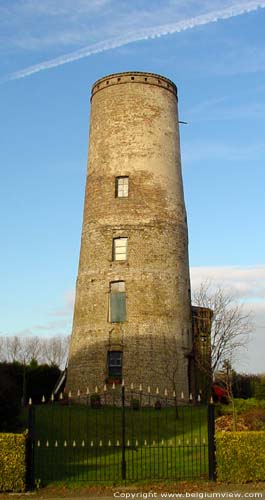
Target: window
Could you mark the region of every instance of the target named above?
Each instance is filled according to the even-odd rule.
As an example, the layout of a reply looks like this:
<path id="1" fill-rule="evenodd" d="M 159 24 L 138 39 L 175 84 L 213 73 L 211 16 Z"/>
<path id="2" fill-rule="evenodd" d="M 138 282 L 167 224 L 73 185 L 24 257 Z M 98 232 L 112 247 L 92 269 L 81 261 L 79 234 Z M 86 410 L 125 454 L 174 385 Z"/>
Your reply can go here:
<path id="1" fill-rule="evenodd" d="M 117 238 L 114 238 L 113 241 L 113 260 L 116 261 L 123 261 L 127 260 L 127 238 L 121 237 Z"/>
<path id="2" fill-rule="evenodd" d="M 115 190 L 115 196 L 118 197 L 128 197 L 129 181 L 129 177 L 122 176 L 124 177 L 116 177 Z"/>
<path id="3" fill-rule="evenodd" d="M 110 290 L 109 313 L 109 320 L 111 323 L 120 322 L 124 322 L 126 319 L 126 306 L 125 285 L 125 281 L 119 281 L 117 282 L 112 282 L 110 285 Z"/>
<path id="4" fill-rule="evenodd" d="M 108 376 L 112 378 L 117 378 L 121 379 L 122 377 L 122 352 L 120 351 L 109 351 L 108 354 Z"/>

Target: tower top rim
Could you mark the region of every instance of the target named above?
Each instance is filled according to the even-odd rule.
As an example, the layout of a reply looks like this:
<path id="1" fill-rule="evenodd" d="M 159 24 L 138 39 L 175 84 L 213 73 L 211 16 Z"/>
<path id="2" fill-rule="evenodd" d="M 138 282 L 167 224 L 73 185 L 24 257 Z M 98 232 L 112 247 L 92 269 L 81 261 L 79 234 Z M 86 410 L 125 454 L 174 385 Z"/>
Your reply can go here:
<path id="1" fill-rule="evenodd" d="M 166 77 L 162 75 L 150 72 L 132 71 L 127 72 L 122 72 L 110 74 L 103 77 L 95 81 L 91 89 L 91 99 L 99 91 L 110 86 L 121 84 L 130 83 L 139 83 L 159 86 L 175 94 L 177 98 L 177 86 L 173 81 Z"/>

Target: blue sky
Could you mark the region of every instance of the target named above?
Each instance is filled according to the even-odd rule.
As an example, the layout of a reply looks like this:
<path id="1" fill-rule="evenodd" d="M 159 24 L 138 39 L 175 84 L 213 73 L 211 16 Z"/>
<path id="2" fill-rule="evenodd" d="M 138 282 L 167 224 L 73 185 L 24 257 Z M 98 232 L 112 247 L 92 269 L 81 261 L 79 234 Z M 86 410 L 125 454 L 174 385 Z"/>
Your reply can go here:
<path id="1" fill-rule="evenodd" d="M 232 288 L 254 313 L 255 325 L 248 350 L 238 357 L 235 368 L 247 372 L 264 372 L 265 297 L 264 218 L 264 162 L 265 152 L 264 129 L 265 94 L 265 1 L 207 0 L 74 0 L 11 0 L 0 0 L 0 54 L 1 137 L 0 210 L 2 243 L 1 248 L 0 335 L 45 335 L 70 334 L 75 284 L 78 264 L 87 158 L 90 87 L 95 80 L 109 73 L 133 70 L 156 72 L 171 78 L 178 86 L 180 119 L 189 123 L 181 126 L 182 164 L 189 228 L 191 273 L 193 288 L 207 277 Z"/>

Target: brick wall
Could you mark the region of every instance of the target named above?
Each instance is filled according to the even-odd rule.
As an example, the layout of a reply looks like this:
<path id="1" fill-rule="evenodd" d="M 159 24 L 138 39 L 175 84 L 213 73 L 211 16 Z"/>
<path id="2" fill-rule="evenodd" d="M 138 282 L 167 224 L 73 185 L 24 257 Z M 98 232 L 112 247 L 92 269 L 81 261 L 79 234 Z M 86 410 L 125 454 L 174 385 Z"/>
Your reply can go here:
<path id="1" fill-rule="evenodd" d="M 83 222 L 83 226 L 73 326 L 68 369 L 67 390 L 76 391 L 103 385 L 108 375 L 107 362 L 107 350 L 123 350 L 123 376 L 126 384 L 133 382 L 170 389 L 177 384 L 177 391 L 188 394 L 187 360 L 186 355 L 191 349 L 192 336 L 187 229 L 180 160 L 176 88 L 168 79 L 147 73 L 126 73 L 103 78 L 93 86 L 92 93 L 89 156 Z M 108 316 L 110 281 L 125 281 L 126 293 L 126 321 L 122 323 L 109 323 Z M 128 259 L 123 262 L 112 261 L 112 239 L 119 236 L 128 238 Z M 115 176 L 129 176 L 129 198 L 115 198 Z"/>

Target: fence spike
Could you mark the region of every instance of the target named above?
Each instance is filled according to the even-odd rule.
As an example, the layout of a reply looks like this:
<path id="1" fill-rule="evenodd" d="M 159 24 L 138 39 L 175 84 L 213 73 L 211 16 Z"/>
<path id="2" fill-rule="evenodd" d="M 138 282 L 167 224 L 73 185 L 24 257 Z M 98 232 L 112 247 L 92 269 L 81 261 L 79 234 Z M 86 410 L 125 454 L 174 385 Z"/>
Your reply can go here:
<path id="1" fill-rule="evenodd" d="M 98 393 L 98 387 L 96 385 L 95 389 L 95 393 Z"/>
<path id="2" fill-rule="evenodd" d="M 45 403 L 45 396 L 43 394 L 41 402 L 44 403 Z"/>
<path id="3" fill-rule="evenodd" d="M 140 384 L 139 386 L 139 390 L 141 393 L 142 389 L 142 384 Z"/>
<path id="4" fill-rule="evenodd" d="M 56 439 L 55 443 L 55 447 L 58 447 L 58 441 Z"/>
<path id="5" fill-rule="evenodd" d="M 90 444 L 92 448 L 94 446 L 93 439 Z"/>
<path id="6" fill-rule="evenodd" d="M 184 394 L 185 393 L 181 392 L 181 399 L 184 399 Z"/>
<path id="7" fill-rule="evenodd" d="M 28 403 L 30 405 L 32 405 L 32 399 L 30 397 Z"/>
<path id="8" fill-rule="evenodd" d="M 120 446 L 119 440 L 117 440 L 117 444 L 115 445 Z"/>
<path id="9" fill-rule="evenodd" d="M 74 439 L 73 443 L 73 447 L 76 447 L 76 441 Z"/>
<path id="10" fill-rule="evenodd" d="M 148 388 L 148 392 L 150 395 L 151 390 L 149 385 Z"/>
<path id="11" fill-rule="evenodd" d="M 157 386 L 156 390 L 156 394 L 159 394 L 159 388 Z"/>
<path id="12" fill-rule="evenodd" d="M 53 403 L 54 399 L 54 394 L 52 392 L 51 397 L 52 398 L 50 398 Z"/>
<path id="13" fill-rule="evenodd" d="M 111 446 L 111 441 L 109 439 L 108 444 L 108 446 Z"/>
<path id="14" fill-rule="evenodd" d="M 164 446 L 164 440 L 162 438 L 161 445 L 162 446 Z"/>
<path id="15" fill-rule="evenodd" d="M 49 447 L 49 441 L 47 439 L 46 443 L 46 447 Z"/>
<path id="16" fill-rule="evenodd" d="M 40 447 L 40 441 L 38 439 L 37 443 L 37 447 Z"/>
<path id="17" fill-rule="evenodd" d="M 68 396 L 68 397 L 70 400 L 72 396 L 71 391 L 69 391 Z"/>
<path id="18" fill-rule="evenodd" d="M 195 438 L 195 445 L 197 445 L 198 441 L 197 442 L 197 438 Z"/>
<path id="19" fill-rule="evenodd" d="M 63 392 L 61 392 L 59 396 L 59 399 L 62 400 L 63 400 Z"/>
<path id="20" fill-rule="evenodd" d="M 67 447 L 67 441 L 65 439 L 64 443 L 64 447 Z"/>
<path id="21" fill-rule="evenodd" d="M 172 440 L 169 441 L 169 446 L 172 446 Z"/>
<path id="22" fill-rule="evenodd" d="M 210 400 L 210 404 L 213 404 L 213 397 L 211 396 Z"/>
<path id="23" fill-rule="evenodd" d="M 174 389 L 173 394 L 173 398 L 177 397 L 176 396 L 176 393 Z"/>
<path id="24" fill-rule="evenodd" d="M 166 397 L 168 394 L 168 393 L 167 389 L 165 389 L 164 394 Z"/>
<path id="25" fill-rule="evenodd" d="M 181 440 L 179 438 L 178 442 L 178 446 L 181 446 Z"/>
<path id="26" fill-rule="evenodd" d="M 127 444 L 128 448 L 130 445 L 130 441 L 128 439 Z"/>
<path id="27" fill-rule="evenodd" d="M 134 386 L 132 382 L 131 384 L 131 390 L 135 389 L 134 388 Z"/>
<path id="28" fill-rule="evenodd" d="M 189 398 L 189 399 L 191 402 L 193 398 L 192 393 L 190 393 Z"/>
<path id="29" fill-rule="evenodd" d="M 103 389 L 105 393 L 107 391 L 107 387 L 105 383 L 104 385 L 104 388 Z"/>
<path id="30" fill-rule="evenodd" d="M 112 388 L 114 391 L 115 387 L 115 382 L 113 382 Z"/>
<path id="31" fill-rule="evenodd" d="M 100 440 L 99 445 L 101 448 L 102 446 L 102 440 Z"/>
<path id="32" fill-rule="evenodd" d="M 82 447 L 85 447 L 85 441 L 83 439 L 82 443 Z"/>
<path id="33" fill-rule="evenodd" d="M 125 387 L 125 382 L 123 378 L 122 381 L 122 387 Z"/>
<path id="34" fill-rule="evenodd" d="M 136 448 L 138 445 L 138 440 L 136 439 L 135 444 Z"/>
<path id="35" fill-rule="evenodd" d="M 189 446 L 189 443 L 190 445 L 188 438 L 186 442 L 187 446 Z"/>
<path id="36" fill-rule="evenodd" d="M 86 392 L 87 397 L 90 393 L 89 388 L 90 387 L 87 387 Z"/>
<path id="37" fill-rule="evenodd" d="M 203 438 L 203 445 L 207 444 L 206 443 L 205 438 Z"/>
<path id="38" fill-rule="evenodd" d="M 80 390 L 78 388 L 77 395 L 79 398 L 80 396 Z"/>
<path id="39" fill-rule="evenodd" d="M 147 446 L 147 441 L 145 439 L 144 444 L 144 446 Z"/>
<path id="40" fill-rule="evenodd" d="M 155 441 L 154 439 L 152 444 L 153 444 L 154 447 L 155 445 Z"/>
<path id="41" fill-rule="evenodd" d="M 201 403 L 201 397 L 199 393 L 198 395 L 198 399 L 197 397 L 199 403 L 200 401 Z"/>

